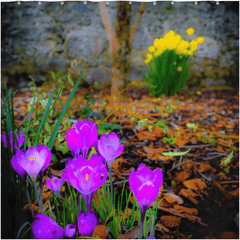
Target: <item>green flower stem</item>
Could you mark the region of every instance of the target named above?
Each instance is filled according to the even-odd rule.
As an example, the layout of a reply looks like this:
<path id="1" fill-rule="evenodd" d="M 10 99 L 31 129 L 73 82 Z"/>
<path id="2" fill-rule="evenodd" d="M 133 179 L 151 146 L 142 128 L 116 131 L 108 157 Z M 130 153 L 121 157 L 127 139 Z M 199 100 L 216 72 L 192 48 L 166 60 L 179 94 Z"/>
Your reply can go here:
<path id="1" fill-rule="evenodd" d="M 139 233 L 139 239 L 141 239 L 143 234 L 143 226 L 145 215 L 149 206 L 140 206 L 141 214 L 141 221 Z"/>
<path id="2" fill-rule="evenodd" d="M 61 195 L 59 191 L 58 192 L 54 192 L 57 196 L 65 202 L 67 201 L 61 196 Z"/>
<path id="3" fill-rule="evenodd" d="M 41 175 L 39 179 L 40 193 L 40 198 L 41 206 L 43 206 L 42 192 L 43 191 L 42 186 L 42 177 Z"/>
<path id="4" fill-rule="evenodd" d="M 44 214 L 44 212 L 42 208 L 42 205 L 39 198 L 39 195 L 36 184 L 36 180 L 33 180 L 33 183 L 36 195 L 39 205 L 40 209 L 42 214 Z"/>
<path id="5" fill-rule="evenodd" d="M 26 195 L 27 193 L 27 198 L 30 208 L 30 210 L 33 218 L 34 215 L 32 206 L 29 193 L 27 186 L 25 184 Z"/>
<path id="6" fill-rule="evenodd" d="M 139 233 L 138 239 L 142 239 L 143 227 L 143 223 L 141 222 Z"/>
<path id="7" fill-rule="evenodd" d="M 78 212 L 80 212 L 80 204 L 79 203 L 80 201 L 79 196 L 80 198 L 80 193 L 78 191 L 77 198 L 77 204 Z"/>
<path id="8" fill-rule="evenodd" d="M 111 211 L 113 208 L 113 188 L 112 177 L 111 166 L 109 166 L 110 179 L 111 191 Z"/>
<path id="9" fill-rule="evenodd" d="M 106 213 L 107 211 L 107 204 L 106 191 L 106 180 L 104 183 L 104 193 L 105 205 Z"/>

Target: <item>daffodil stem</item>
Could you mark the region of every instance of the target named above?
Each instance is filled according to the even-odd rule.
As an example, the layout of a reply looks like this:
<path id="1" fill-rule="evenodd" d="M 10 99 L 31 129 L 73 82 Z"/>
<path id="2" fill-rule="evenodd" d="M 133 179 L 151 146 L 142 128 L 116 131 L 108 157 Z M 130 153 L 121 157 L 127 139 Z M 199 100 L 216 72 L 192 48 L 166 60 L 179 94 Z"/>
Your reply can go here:
<path id="1" fill-rule="evenodd" d="M 29 193 L 27 186 L 25 184 L 25 187 L 27 198 L 29 205 L 32 216 L 33 218 L 34 215 L 32 206 Z"/>
<path id="2" fill-rule="evenodd" d="M 111 211 L 113 208 L 113 189 L 112 176 L 111 167 L 109 167 L 110 178 L 111 192 Z"/>
<path id="3" fill-rule="evenodd" d="M 36 181 L 33 180 L 33 183 L 36 195 L 39 205 L 40 209 L 42 214 L 44 214 L 44 212 L 42 208 L 42 205 L 39 198 L 39 195 L 36 184 Z"/>

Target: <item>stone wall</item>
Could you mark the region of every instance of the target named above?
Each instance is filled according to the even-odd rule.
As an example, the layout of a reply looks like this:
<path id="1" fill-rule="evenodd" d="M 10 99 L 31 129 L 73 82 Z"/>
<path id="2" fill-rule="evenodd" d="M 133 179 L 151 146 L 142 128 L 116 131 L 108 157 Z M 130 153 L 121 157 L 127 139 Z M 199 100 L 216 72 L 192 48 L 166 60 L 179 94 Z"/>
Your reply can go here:
<path id="1" fill-rule="evenodd" d="M 78 71 L 87 70 L 84 76 L 84 81 L 91 85 L 97 80 L 102 88 L 111 81 L 111 54 L 107 36 L 97 2 L 66 2 L 62 5 L 58 2 L 22 2 L 18 4 L 14 2 L 1 2 L 1 25 L 2 43 L 1 47 L 2 85 L 6 82 L 15 86 L 25 87 L 30 75 L 40 84 L 46 80 L 51 80 L 50 71 L 68 71 L 72 60 L 81 60 L 81 62 L 73 73 L 74 76 L 79 77 Z M 192 60 L 196 62 L 194 69 L 195 73 L 192 79 L 192 84 L 198 83 L 204 79 L 209 85 L 228 82 L 237 87 L 239 75 L 239 2 L 219 2 L 219 6 L 214 2 L 200 2 L 196 5 L 192 2 L 175 2 L 171 12 L 165 9 L 170 6 L 170 2 L 157 1 L 155 6 L 152 2 L 147 3 L 133 42 L 133 51 L 131 55 L 131 73 L 128 81 L 135 79 L 142 80 L 143 78 L 141 71 L 146 72 L 148 68 L 144 61 L 147 48 L 152 45 L 155 38 L 160 38 L 171 29 L 185 38 L 187 28 L 193 27 L 196 32 L 189 39 L 195 39 L 199 36 L 203 36 L 205 41 L 196 52 Z M 110 2 L 107 9 L 114 30 L 117 11 L 117 2 Z M 131 26 L 135 23 L 141 2 L 132 2 Z"/>

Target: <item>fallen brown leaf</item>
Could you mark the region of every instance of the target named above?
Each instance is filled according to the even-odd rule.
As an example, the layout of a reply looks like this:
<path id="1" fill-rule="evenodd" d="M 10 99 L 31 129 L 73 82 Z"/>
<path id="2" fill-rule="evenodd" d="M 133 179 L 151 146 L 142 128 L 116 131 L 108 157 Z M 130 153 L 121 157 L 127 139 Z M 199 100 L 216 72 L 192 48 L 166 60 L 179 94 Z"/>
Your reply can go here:
<path id="1" fill-rule="evenodd" d="M 41 212 L 40 207 L 33 204 L 32 203 L 32 207 L 34 214 L 40 214 Z M 21 209 L 24 211 L 30 211 L 30 207 L 29 204 L 27 204 Z"/>
<path id="2" fill-rule="evenodd" d="M 207 188 L 207 186 L 205 182 L 203 182 L 199 177 L 198 179 L 194 179 L 188 180 L 183 182 L 183 185 L 188 188 L 194 190 L 199 190 L 199 192 L 203 191 L 204 188 Z"/>
<path id="3" fill-rule="evenodd" d="M 176 173 L 174 179 L 174 180 L 176 183 L 180 183 L 184 181 L 191 176 L 192 172 L 193 171 L 189 171 L 183 170 L 184 171 L 178 172 Z"/>
<path id="4" fill-rule="evenodd" d="M 189 189 L 186 189 L 182 188 L 178 193 L 178 194 L 187 198 L 196 205 L 198 205 L 198 201 L 195 199 L 193 198 L 199 195 L 196 193 L 195 193 Z"/>
<path id="5" fill-rule="evenodd" d="M 183 204 L 183 202 L 184 202 L 182 198 L 175 194 L 171 191 L 172 192 L 164 194 L 165 198 L 165 199 L 168 203 L 172 203 L 177 202 L 179 204 Z"/>
<path id="6" fill-rule="evenodd" d="M 179 223 L 181 218 L 174 216 L 163 216 L 162 215 L 161 220 L 165 226 L 170 228 L 177 227 Z"/>
<path id="7" fill-rule="evenodd" d="M 116 238 L 119 239 L 137 239 L 139 234 L 140 226 L 136 226 L 127 231 L 126 232 L 125 234 L 121 234 Z"/>
<path id="8" fill-rule="evenodd" d="M 187 213 L 191 215 L 191 214 L 196 215 L 198 214 L 198 209 L 194 208 L 188 208 L 183 206 L 177 205 L 179 204 L 174 204 L 173 208 L 176 209 L 177 214 L 178 213 Z"/>
<path id="9" fill-rule="evenodd" d="M 239 239 L 239 235 L 237 233 L 233 232 L 224 232 L 218 237 L 221 239 Z"/>
<path id="10" fill-rule="evenodd" d="M 95 228 L 94 232 L 93 233 L 93 237 L 97 238 L 98 237 L 101 239 L 106 239 L 108 235 L 109 231 L 108 227 L 104 225 L 97 225 Z"/>

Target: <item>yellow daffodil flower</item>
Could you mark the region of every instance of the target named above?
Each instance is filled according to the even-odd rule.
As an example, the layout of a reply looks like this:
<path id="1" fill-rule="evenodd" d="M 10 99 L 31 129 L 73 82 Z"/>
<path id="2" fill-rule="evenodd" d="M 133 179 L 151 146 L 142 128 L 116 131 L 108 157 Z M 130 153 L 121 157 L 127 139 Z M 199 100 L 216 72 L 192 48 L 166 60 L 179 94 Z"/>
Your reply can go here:
<path id="1" fill-rule="evenodd" d="M 204 42 L 205 41 L 204 37 L 198 37 L 196 41 L 200 44 Z"/>
<path id="2" fill-rule="evenodd" d="M 190 35 L 194 34 L 195 30 L 191 27 L 192 28 L 188 28 L 186 32 L 188 34 L 186 35 Z"/>
<path id="3" fill-rule="evenodd" d="M 155 47 L 154 46 L 150 46 L 148 49 L 149 52 L 152 53 L 155 51 Z"/>

